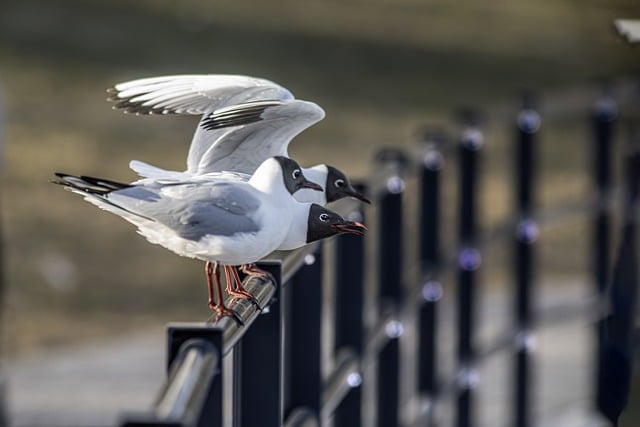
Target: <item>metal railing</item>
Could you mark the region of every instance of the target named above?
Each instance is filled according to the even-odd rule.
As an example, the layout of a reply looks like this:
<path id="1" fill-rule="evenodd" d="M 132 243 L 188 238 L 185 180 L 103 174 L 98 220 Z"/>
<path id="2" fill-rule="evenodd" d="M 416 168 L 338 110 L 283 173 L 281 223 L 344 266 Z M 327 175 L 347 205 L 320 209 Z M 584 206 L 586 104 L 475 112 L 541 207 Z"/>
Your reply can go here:
<path id="1" fill-rule="evenodd" d="M 480 230 L 477 219 L 479 158 L 483 147 L 482 126 L 473 114 L 464 114 L 459 133 L 453 138 L 441 132 L 428 132 L 414 151 L 384 150 L 377 160 L 377 170 L 363 186 L 374 202 L 365 212 L 360 204 L 346 199 L 331 206 L 346 217 L 363 221 L 366 212 L 370 232 L 366 239 L 347 235 L 307 246 L 260 265 L 274 276 L 274 282 L 253 277 L 245 286 L 259 301 L 259 308 L 242 299 L 228 303 L 242 318 L 244 326 L 226 317 L 214 324 L 171 324 L 168 328 L 168 377 L 150 412 L 124 416 L 121 426 L 327 426 L 442 426 L 438 412 L 446 401 L 453 402 L 452 426 L 474 426 L 479 362 L 505 349 L 513 353 L 511 419 L 504 423 L 520 427 L 533 426 L 531 386 L 532 337 L 535 330 L 589 313 L 596 325 L 598 349 L 584 349 L 592 353 L 597 366 L 594 407 L 611 419 L 617 410 L 605 397 L 616 391 L 620 397 L 628 391 L 629 370 L 618 373 L 618 380 L 611 382 L 611 355 L 632 353 L 630 334 L 638 278 L 630 260 L 638 260 L 635 239 L 638 155 L 627 154 L 628 178 L 621 184 L 627 196 L 621 204 L 611 181 L 612 144 L 616 107 L 611 98 L 600 98 L 592 118 L 594 133 L 593 177 L 595 197 L 542 211 L 536 206 L 536 138 L 542 119 L 529 98 L 515 118 L 515 176 L 513 180 L 516 211 L 513 220 L 488 231 Z M 541 312 L 532 305 L 536 274 L 535 259 L 537 238 L 542 228 L 555 227 L 579 216 L 593 219 L 593 298 L 588 302 Z M 485 248 L 498 240 L 512 244 L 513 324 L 488 344 L 477 345 L 476 307 L 479 289 L 477 272 Z M 453 251 L 447 251 L 443 243 L 442 174 L 444 158 L 458 158 L 457 240 Z M 440 367 L 439 313 L 442 296 L 456 285 L 455 373 L 448 377 Z M 613 281 L 610 275 L 613 212 L 622 212 L 625 218 Z M 407 383 L 401 374 L 408 364 L 414 377 Z"/>

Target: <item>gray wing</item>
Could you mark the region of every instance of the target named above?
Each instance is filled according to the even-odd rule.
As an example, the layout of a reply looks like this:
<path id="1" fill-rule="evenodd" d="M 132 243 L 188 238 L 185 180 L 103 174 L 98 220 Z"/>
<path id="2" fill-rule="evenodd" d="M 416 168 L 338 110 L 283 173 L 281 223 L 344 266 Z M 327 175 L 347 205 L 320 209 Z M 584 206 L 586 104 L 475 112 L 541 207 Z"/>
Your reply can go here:
<path id="1" fill-rule="evenodd" d="M 275 99 L 282 100 L 294 98 L 292 94 L 285 88 L 271 81 L 264 79 L 238 75 L 217 75 L 177 75 L 156 77 L 140 79 L 118 84 L 107 91 L 112 95 L 107 99 L 115 103 L 114 108 L 130 113 L 147 115 L 152 114 L 170 114 L 193 115 L 207 114 L 226 106 L 252 101 Z"/>
<path id="2" fill-rule="evenodd" d="M 105 199 L 129 212 L 160 223 L 175 231 L 180 237 L 196 241 L 207 235 L 231 236 L 237 233 L 255 232 L 259 230 L 260 226 L 256 219 L 256 214 L 260 206 L 260 201 L 245 184 L 229 183 L 195 183 L 163 184 L 151 183 L 147 185 L 137 185 L 110 193 Z"/>
<path id="3" fill-rule="evenodd" d="M 187 173 L 200 174 L 226 170 L 251 174 L 267 158 L 278 155 L 288 156 L 288 146 L 292 139 L 301 132 L 324 118 L 325 114 L 323 109 L 313 102 L 293 99 L 249 102 L 217 110 L 203 117 L 193 138 L 187 161 Z"/>

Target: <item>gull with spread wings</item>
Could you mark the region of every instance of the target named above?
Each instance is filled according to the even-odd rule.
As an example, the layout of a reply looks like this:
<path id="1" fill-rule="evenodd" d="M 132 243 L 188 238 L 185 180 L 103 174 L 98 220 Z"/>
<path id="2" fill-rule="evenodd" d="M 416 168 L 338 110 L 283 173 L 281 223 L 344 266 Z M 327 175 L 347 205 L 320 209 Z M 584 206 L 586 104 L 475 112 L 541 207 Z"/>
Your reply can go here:
<path id="1" fill-rule="evenodd" d="M 118 84 L 108 92 L 112 93 L 109 100 L 115 102 L 114 108 L 140 115 L 202 115 L 192 140 L 187 158 L 187 168 L 184 172 L 168 171 L 134 159 L 129 166 L 142 177 L 165 178 L 185 178 L 215 172 L 231 172 L 244 175 L 247 180 L 265 159 L 275 156 L 289 157 L 288 147 L 293 138 L 306 129 L 324 118 L 324 110 L 315 103 L 298 99 L 287 89 L 269 80 L 239 75 L 180 75 L 145 78 Z M 331 166 L 320 164 L 303 170 L 308 179 L 321 185 L 324 191 L 301 190 L 294 195 L 297 201 L 324 204 L 346 197 L 353 197 L 369 203 L 366 197 L 354 188 L 344 173 Z"/>

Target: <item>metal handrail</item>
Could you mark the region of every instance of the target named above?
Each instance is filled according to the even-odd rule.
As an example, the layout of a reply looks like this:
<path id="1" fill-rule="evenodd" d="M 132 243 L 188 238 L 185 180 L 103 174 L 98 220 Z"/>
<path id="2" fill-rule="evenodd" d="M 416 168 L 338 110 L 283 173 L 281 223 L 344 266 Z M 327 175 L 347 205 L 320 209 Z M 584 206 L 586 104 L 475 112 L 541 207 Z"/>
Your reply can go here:
<path id="1" fill-rule="evenodd" d="M 183 420 L 190 424 L 194 424 L 205 401 L 206 391 L 215 375 L 219 373 L 218 367 L 221 360 L 220 354 L 212 344 L 202 339 L 191 339 L 184 343 L 171 367 L 168 379 L 162 388 L 154 404 L 154 414 L 158 420 Z"/>

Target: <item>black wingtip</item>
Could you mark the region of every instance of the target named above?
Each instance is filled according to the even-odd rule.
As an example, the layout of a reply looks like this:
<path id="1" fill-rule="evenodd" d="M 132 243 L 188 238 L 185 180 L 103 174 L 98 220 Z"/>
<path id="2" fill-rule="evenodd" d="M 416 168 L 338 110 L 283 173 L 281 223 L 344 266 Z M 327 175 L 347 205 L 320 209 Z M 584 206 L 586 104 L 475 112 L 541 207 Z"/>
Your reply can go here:
<path id="1" fill-rule="evenodd" d="M 254 123 L 264 119 L 262 116 L 265 110 L 271 107 L 282 105 L 282 101 L 273 100 L 271 101 L 259 101 L 243 103 L 231 107 L 218 110 L 203 118 L 199 126 L 206 130 L 212 130 L 229 127 L 244 125 Z"/>

